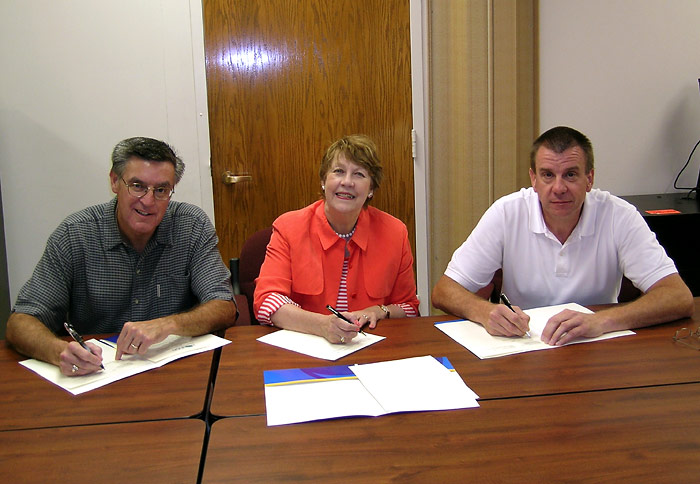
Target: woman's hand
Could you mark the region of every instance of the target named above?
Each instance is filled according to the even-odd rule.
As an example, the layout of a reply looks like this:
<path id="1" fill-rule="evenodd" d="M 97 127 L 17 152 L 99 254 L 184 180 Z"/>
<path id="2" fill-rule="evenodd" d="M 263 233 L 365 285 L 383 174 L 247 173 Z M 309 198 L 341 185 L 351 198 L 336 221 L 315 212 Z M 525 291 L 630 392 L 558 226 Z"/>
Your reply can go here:
<path id="1" fill-rule="evenodd" d="M 360 329 L 360 322 L 354 313 L 345 312 L 341 314 L 351 322 L 348 322 L 332 314 L 325 316 L 322 327 L 322 335 L 330 342 L 336 344 L 344 344 L 350 342 L 358 333 Z"/>
<path id="2" fill-rule="evenodd" d="M 364 328 L 366 324 L 369 324 L 369 329 L 374 329 L 377 325 L 377 323 L 381 318 L 377 311 L 378 309 L 383 317 L 384 313 L 380 311 L 378 306 L 372 306 L 360 311 L 355 311 L 350 313 L 359 323 L 360 328 Z"/>

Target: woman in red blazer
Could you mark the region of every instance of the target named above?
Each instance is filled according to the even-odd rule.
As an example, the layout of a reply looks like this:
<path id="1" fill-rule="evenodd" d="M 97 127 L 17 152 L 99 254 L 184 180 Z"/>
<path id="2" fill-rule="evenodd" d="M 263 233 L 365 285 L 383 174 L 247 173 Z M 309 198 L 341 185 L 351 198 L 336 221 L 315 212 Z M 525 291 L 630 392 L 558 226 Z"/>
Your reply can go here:
<path id="1" fill-rule="evenodd" d="M 253 306 L 260 322 L 288 329 L 322 336 L 332 343 L 346 343 L 357 335 L 360 327 L 366 323 L 373 329 L 380 319 L 418 316 L 418 308 L 412 256 L 406 227 L 403 222 L 386 213 L 368 205 L 382 179 L 382 168 L 374 142 L 364 135 L 351 135 L 340 139 L 329 147 L 320 166 L 322 199 L 300 210 L 285 213 L 273 223 L 273 232 L 256 286 Z M 327 305 L 334 306 L 350 323 L 328 313 Z"/>

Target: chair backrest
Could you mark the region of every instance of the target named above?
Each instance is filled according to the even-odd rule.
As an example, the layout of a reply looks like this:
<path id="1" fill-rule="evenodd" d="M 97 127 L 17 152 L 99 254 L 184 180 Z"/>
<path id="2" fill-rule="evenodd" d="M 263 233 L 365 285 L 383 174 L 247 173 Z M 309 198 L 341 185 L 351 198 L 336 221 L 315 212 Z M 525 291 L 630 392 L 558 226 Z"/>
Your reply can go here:
<path id="1" fill-rule="evenodd" d="M 255 280 L 259 275 L 261 266 L 264 261 L 267 246 L 270 240 L 272 232 L 272 227 L 268 227 L 256 232 L 245 241 L 241 249 L 237 264 L 236 275 L 232 269 L 232 285 L 236 288 L 246 297 L 251 324 L 258 324 L 254 314 L 253 303 L 253 299 L 255 288 Z M 246 308 L 238 308 L 242 313 Z M 235 265 L 232 259 L 231 266 Z"/>

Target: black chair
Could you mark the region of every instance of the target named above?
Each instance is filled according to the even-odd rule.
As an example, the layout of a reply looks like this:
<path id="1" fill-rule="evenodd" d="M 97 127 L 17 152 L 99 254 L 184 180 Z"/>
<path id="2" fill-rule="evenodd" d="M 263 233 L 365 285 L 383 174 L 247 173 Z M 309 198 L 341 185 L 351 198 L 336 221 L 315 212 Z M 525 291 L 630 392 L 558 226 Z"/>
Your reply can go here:
<path id="1" fill-rule="evenodd" d="M 231 272 L 233 290 L 238 304 L 240 315 L 236 325 L 259 324 L 255 316 L 253 306 L 253 300 L 255 288 L 255 280 L 259 275 L 261 266 L 264 261 L 267 246 L 270 240 L 272 232 L 272 227 L 268 227 L 256 232 L 243 243 L 239 257 L 230 259 L 229 263 Z"/>

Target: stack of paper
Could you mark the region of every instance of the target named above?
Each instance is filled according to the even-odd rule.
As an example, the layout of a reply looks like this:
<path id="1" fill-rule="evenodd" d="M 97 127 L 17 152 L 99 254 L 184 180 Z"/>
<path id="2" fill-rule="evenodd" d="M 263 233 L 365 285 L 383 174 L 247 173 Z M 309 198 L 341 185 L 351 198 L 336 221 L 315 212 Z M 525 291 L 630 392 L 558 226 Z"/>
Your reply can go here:
<path id="1" fill-rule="evenodd" d="M 565 309 L 569 309 L 584 313 L 593 313 L 586 308 L 575 303 L 558 305 L 526 310 L 523 312 L 530 316 L 530 331 L 531 337 L 513 337 L 493 336 L 488 333 L 482 325 L 468 320 L 447 321 L 435 323 L 435 326 L 481 359 L 497 357 L 531 351 L 557 348 L 561 346 L 552 346 L 541 341 L 541 335 L 548 320 L 553 316 Z M 617 331 L 604 334 L 594 338 L 579 338 L 567 344 L 585 343 L 636 334 L 631 331 Z"/>
<path id="2" fill-rule="evenodd" d="M 33 359 L 21 361 L 20 364 L 35 372 L 44 378 L 75 395 L 89 391 L 142 372 L 157 368 L 180 358 L 210 350 L 226 345 L 231 341 L 210 334 L 202 336 L 190 337 L 171 335 L 161 342 L 151 346 L 144 355 L 123 355 L 121 360 L 115 360 L 116 352 L 116 337 L 103 340 L 93 339 L 89 341 L 102 348 L 102 354 L 104 370 L 92 374 L 81 376 L 66 376 L 62 374 L 57 366 L 41 361 Z"/>
<path id="3" fill-rule="evenodd" d="M 446 358 L 435 359 L 431 356 L 419 357 L 361 365 L 265 371 L 264 376 L 268 427 L 278 425 L 349 416 L 377 416 L 395 412 L 441 410 L 478 407 L 477 395 L 467 386 Z"/>

